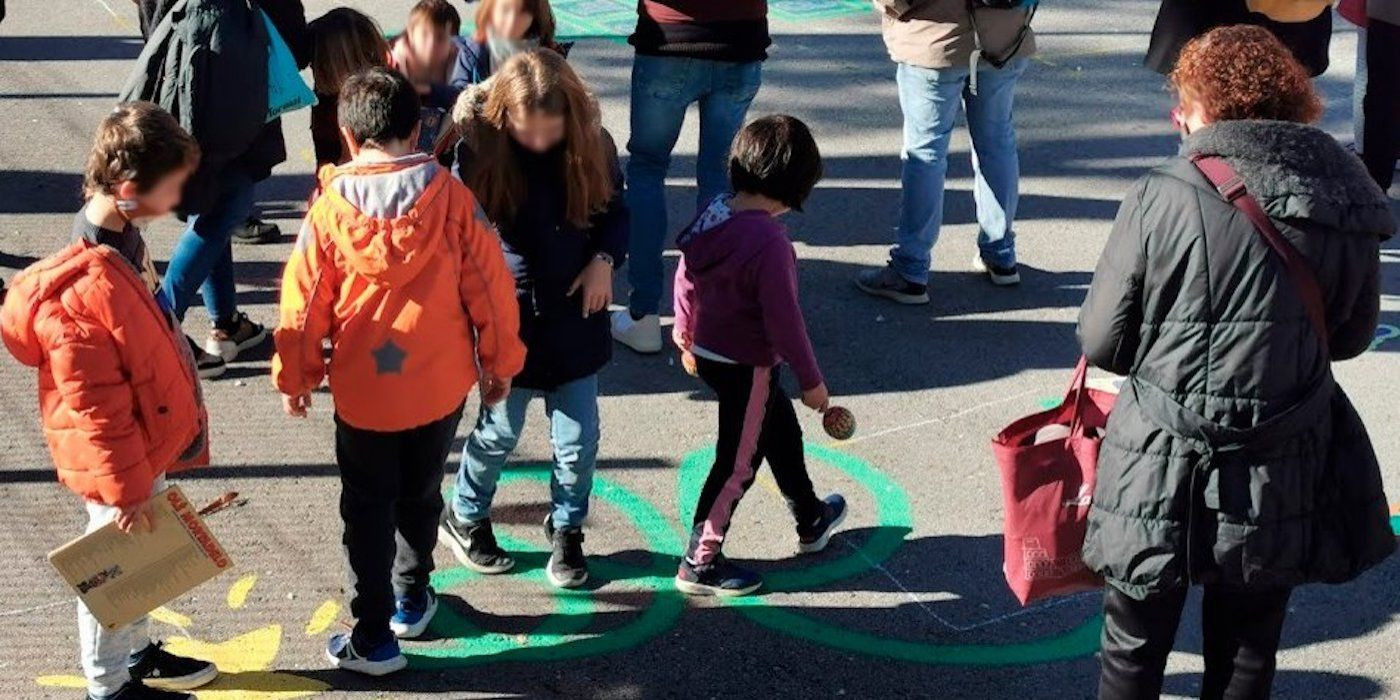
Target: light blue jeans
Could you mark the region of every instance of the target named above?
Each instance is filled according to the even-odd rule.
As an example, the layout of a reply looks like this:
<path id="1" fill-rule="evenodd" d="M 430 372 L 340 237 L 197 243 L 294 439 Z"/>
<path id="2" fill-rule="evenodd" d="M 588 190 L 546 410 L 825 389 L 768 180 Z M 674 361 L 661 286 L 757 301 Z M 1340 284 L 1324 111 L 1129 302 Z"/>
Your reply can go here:
<path id="1" fill-rule="evenodd" d="M 532 399 L 543 396 L 551 430 L 550 436 L 554 454 L 554 465 L 551 482 L 552 521 L 555 528 L 581 527 L 587 515 L 598 449 L 600 430 L 597 397 L 597 375 L 591 375 L 545 391 L 513 387 L 508 397 L 491 408 L 483 407 L 473 431 L 464 445 L 453 501 L 453 512 L 465 522 L 476 522 L 490 517 L 492 503 L 501 471 L 518 442 L 525 422 L 526 411 Z"/>
<path id="2" fill-rule="evenodd" d="M 689 106 L 698 102 L 700 129 L 696 170 L 697 184 L 697 208 L 728 189 L 727 163 L 730 147 L 761 84 L 762 61 L 739 63 L 689 58 L 636 55 L 632 70 L 629 153 L 627 168 L 627 201 L 631 214 L 630 248 L 628 262 L 629 308 L 635 316 L 658 314 L 663 287 L 663 255 L 668 229 L 664 179 Z"/>
<path id="3" fill-rule="evenodd" d="M 890 253 L 892 267 L 906 279 L 917 284 L 927 284 L 931 262 L 931 253 L 942 224 L 947 157 L 951 133 L 960 110 L 964 110 L 973 147 L 974 195 L 980 229 L 978 243 L 984 261 L 1005 268 L 1016 263 L 1014 221 L 1018 200 L 1019 160 L 1012 116 L 1015 87 L 1029 60 L 1015 59 L 998 70 L 984 63 L 978 69 L 976 95 L 969 88 L 969 68 L 930 69 L 899 63 L 896 76 L 903 115 L 902 190 L 896 242 Z"/>
<path id="4" fill-rule="evenodd" d="M 161 289 L 176 317 L 182 320 L 197 291 L 201 291 L 211 322 L 228 322 L 237 311 L 234 268 L 231 242 L 234 231 L 246 222 L 251 212 L 255 197 L 255 182 L 238 167 L 229 167 L 220 176 L 220 198 L 207 213 L 189 217 L 186 228 L 174 247 Z"/>

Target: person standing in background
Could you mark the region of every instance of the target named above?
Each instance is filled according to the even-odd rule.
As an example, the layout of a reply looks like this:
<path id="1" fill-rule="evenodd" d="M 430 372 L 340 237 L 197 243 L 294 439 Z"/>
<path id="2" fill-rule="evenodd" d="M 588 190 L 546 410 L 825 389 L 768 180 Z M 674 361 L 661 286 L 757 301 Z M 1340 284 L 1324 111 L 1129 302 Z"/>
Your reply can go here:
<path id="1" fill-rule="evenodd" d="M 1364 57 L 1358 56 L 1358 65 L 1366 65 L 1364 84 L 1357 82 L 1362 91 L 1358 149 L 1372 177 L 1383 190 L 1388 190 L 1393 183 L 1397 158 L 1400 158 L 1400 78 L 1400 7 L 1400 0 L 1363 0 L 1364 15 L 1356 18 L 1363 22 L 1362 37 L 1358 51 L 1364 51 Z"/>
<path id="2" fill-rule="evenodd" d="M 700 130 L 696 170 L 698 210 L 728 187 L 726 168 L 729 149 L 761 84 L 762 65 L 770 43 L 765 0 L 640 0 L 637 28 L 628 41 L 637 49 L 631 80 L 631 105 L 627 201 L 632 214 L 628 277 L 631 290 L 627 308 L 612 315 L 612 337 L 639 353 L 658 353 L 662 347 L 659 313 L 664 281 L 663 256 L 668 229 L 664 179 L 689 106 L 698 103 Z"/>
<path id="3" fill-rule="evenodd" d="M 903 122 L 902 189 L 896 240 L 885 266 L 860 272 L 854 283 L 865 293 L 905 304 L 926 304 L 932 250 L 941 229 L 948 153 L 952 130 L 960 111 L 965 115 L 973 147 L 979 250 L 972 267 L 1001 287 L 1020 283 L 1013 228 L 1019 193 L 1019 160 L 1013 118 L 1014 89 L 1036 47 L 1029 20 L 1034 8 L 976 9 L 962 0 L 875 0 L 881 11 L 884 41 L 895 64 Z"/>

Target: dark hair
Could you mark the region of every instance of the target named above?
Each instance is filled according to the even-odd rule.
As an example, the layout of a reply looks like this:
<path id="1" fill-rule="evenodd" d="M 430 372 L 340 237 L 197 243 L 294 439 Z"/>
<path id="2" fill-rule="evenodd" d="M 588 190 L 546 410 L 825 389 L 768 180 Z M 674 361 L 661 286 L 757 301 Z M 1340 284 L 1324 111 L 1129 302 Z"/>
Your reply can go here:
<path id="1" fill-rule="evenodd" d="M 338 123 L 348 130 L 357 143 L 362 145 L 383 146 L 391 141 L 407 139 L 418 125 L 420 117 L 420 99 L 415 89 L 402 74 L 383 67 L 372 67 L 354 74 L 345 80 L 340 91 L 338 110 Z"/>
<path id="2" fill-rule="evenodd" d="M 316 91 L 321 95 L 332 96 L 337 95 L 341 85 L 348 76 L 367 67 L 386 65 L 390 47 L 378 25 L 367 15 L 348 7 L 338 7 L 307 24 L 307 31 L 313 50 L 311 66 Z"/>
<path id="3" fill-rule="evenodd" d="M 1307 71 L 1288 48 L 1268 29 L 1256 26 L 1235 25 L 1216 28 L 1194 39 L 1183 49 L 1169 80 L 1174 90 L 1185 99 L 1198 102 L 1212 121 L 1261 119 L 1308 123 L 1315 123 L 1322 114 L 1322 105 Z"/>
<path id="4" fill-rule="evenodd" d="M 83 189 L 86 197 L 109 192 L 124 180 L 133 182 L 139 192 L 145 192 L 167 175 L 182 168 L 196 168 L 200 153 L 197 143 L 168 112 L 149 102 L 126 102 L 119 105 L 99 124 L 85 170 Z"/>
<path id="5" fill-rule="evenodd" d="M 447 29 L 450 34 L 456 35 L 460 32 L 461 20 L 459 13 L 447 0 L 419 0 L 410 11 L 405 29 L 410 29 L 424 21 L 430 22 L 433 26 Z"/>
<path id="6" fill-rule="evenodd" d="M 801 211 L 802 205 L 823 175 L 823 164 L 817 145 L 808 127 L 797 118 L 787 115 L 770 115 L 751 122 L 740 131 L 733 142 L 729 164 L 730 183 L 734 191 L 762 195 L 778 201 L 796 211 Z"/>

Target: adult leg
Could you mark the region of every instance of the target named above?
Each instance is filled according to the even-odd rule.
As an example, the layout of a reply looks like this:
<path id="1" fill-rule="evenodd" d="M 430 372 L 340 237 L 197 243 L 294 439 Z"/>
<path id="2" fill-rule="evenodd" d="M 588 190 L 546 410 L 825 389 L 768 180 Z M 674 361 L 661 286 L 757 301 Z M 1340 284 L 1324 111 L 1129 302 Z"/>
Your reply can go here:
<path id="1" fill-rule="evenodd" d="M 735 63 L 719 61 L 706 61 L 710 70 L 710 89 L 699 101 L 700 133 L 696 168 L 697 184 L 697 211 L 716 196 L 729 189 L 728 162 L 732 142 L 742 126 L 751 103 L 761 86 L 762 74 L 762 61 Z"/>
<path id="2" fill-rule="evenodd" d="M 1367 29 L 1363 27 L 1356 27 L 1357 44 L 1354 79 L 1352 89 L 1353 131 L 1353 147 L 1357 153 L 1364 153 L 1365 114 L 1364 102 L 1368 80 L 1367 45 Z"/>
<path id="3" fill-rule="evenodd" d="M 396 550 L 392 579 L 394 594 L 398 597 L 408 596 L 416 599 L 428 587 L 430 575 L 434 568 L 433 550 L 437 540 L 437 530 L 443 507 L 442 489 L 443 469 L 462 415 L 463 408 L 459 407 L 447 416 L 410 432 L 400 446 L 402 471 L 400 496 L 396 504 Z"/>
<path id="4" fill-rule="evenodd" d="M 759 439 L 765 419 L 770 390 L 772 368 L 731 365 L 700 359 L 698 365 L 701 378 L 719 395 L 719 432 L 714 463 L 703 487 L 696 508 L 687 559 L 694 565 L 709 564 L 720 551 L 734 512 L 740 500 L 751 485 L 762 458 L 759 448 Z"/>
<path id="5" fill-rule="evenodd" d="M 253 198 L 253 183 L 246 173 L 234 166 L 221 175 L 219 199 L 208 212 L 190 217 L 186 229 L 176 244 L 163 280 L 162 291 L 177 317 L 182 320 L 197 290 L 204 289 L 206 307 L 213 321 L 225 320 L 236 312 L 236 302 L 230 240 L 234 228 L 244 223 Z"/>
<path id="6" fill-rule="evenodd" d="M 1276 659 L 1291 589 L 1264 591 L 1247 590 L 1218 585 L 1206 585 L 1202 606 L 1205 669 L 1201 697 L 1205 700 L 1265 700 L 1269 697 L 1276 668 Z"/>
<path id="7" fill-rule="evenodd" d="M 916 284 L 926 284 L 929 276 L 932 248 L 937 239 L 942 222 L 948 147 L 954 122 L 961 104 L 961 94 L 968 77 L 967 69 L 934 70 L 900 63 L 897 72 L 900 105 L 904 116 L 902 162 L 902 189 L 896 243 L 890 252 L 891 266 L 905 279 Z"/>
<path id="8" fill-rule="evenodd" d="M 366 650 L 375 648 L 392 638 L 389 622 L 395 608 L 391 579 L 396 550 L 396 502 L 400 494 L 404 432 L 380 432 L 357 429 L 336 418 L 336 457 L 341 481 L 340 512 L 344 527 L 342 540 L 348 565 L 351 592 L 350 611 L 356 622 L 351 635 L 355 649 Z"/>
<path id="9" fill-rule="evenodd" d="M 627 184 L 626 196 L 631 218 L 631 232 L 629 241 L 628 280 L 631 287 L 629 309 L 635 318 L 658 313 L 663 284 L 663 252 L 668 230 L 664 180 L 668 170 L 672 152 L 684 121 L 686 109 L 696 98 L 695 75 L 697 68 L 693 59 L 637 55 L 632 70 L 630 119 L 631 133 L 628 143 Z"/>
<path id="10" fill-rule="evenodd" d="M 1368 24 L 1367 52 L 1368 76 L 1364 105 L 1365 119 L 1365 147 L 1363 158 L 1372 177 L 1383 189 L 1388 190 L 1393 182 L 1396 162 L 1400 155 L 1400 81 L 1396 77 L 1400 72 L 1400 26 L 1371 18 Z"/>
<path id="11" fill-rule="evenodd" d="M 968 126 L 973 148 L 973 164 L 975 176 L 974 194 L 979 224 L 979 248 L 984 263 L 997 268 L 1010 268 L 1016 265 L 1015 238 L 1013 227 L 1019 196 L 1019 156 L 1013 118 L 1013 105 L 1016 85 L 1028 62 L 1025 58 L 1014 60 L 998 70 L 986 65 L 979 70 L 977 94 L 964 88 L 964 100 Z"/>
<path id="12" fill-rule="evenodd" d="M 791 400 L 786 396 L 779 380 L 779 372 L 775 369 L 771 375 L 763 425 L 759 440 L 761 458 L 767 460 L 776 483 L 799 525 L 809 525 L 823 514 L 822 502 L 815 493 L 809 476 L 805 459 L 802 430 Z"/>
<path id="13" fill-rule="evenodd" d="M 491 507 L 500 473 L 518 442 L 520 432 L 524 427 L 526 409 L 535 392 L 527 389 L 514 388 L 507 397 L 492 407 L 482 407 L 474 429 L 465 442 L 456 479 L 453 510 L 458 519 L 467 523 L 475 523 L 490 517 Z"/>
<path id="14" fill-rule="evenodd" d="M 1111 586 L 1107 586 L 1104 601 L 1104 623 L 1101 646 L 1101 672 L 1099 692 L 1099 700 L 1154 700 L 1160 696 L 1166 661 L 1172 648 L 1188 589 L 1184 587 L 1140 601 L 1132 598 Z"/>
<path id="15" fill-rule="evenodd" d="M 591 375 L 559 386 L 545 395 L 546 410 L 551 426 L 551 442 L 554 454 L 554 464 L 551 482 L 552 524 L 555 529 L 582 527 L 588 512 L 600 436 L 600 430 L 597 397 L 598 388 L 596 375 Z"/>

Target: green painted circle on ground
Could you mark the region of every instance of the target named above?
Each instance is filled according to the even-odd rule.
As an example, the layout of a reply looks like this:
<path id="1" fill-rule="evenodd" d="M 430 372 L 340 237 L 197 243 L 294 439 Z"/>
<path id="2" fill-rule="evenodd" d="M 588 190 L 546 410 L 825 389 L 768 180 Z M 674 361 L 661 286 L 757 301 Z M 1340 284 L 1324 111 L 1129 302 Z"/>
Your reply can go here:
<path id="1" fill-rule="evenodd" d="M 553 614 L 544 617 L 536 628 L 525 635 L 484 632 L 451 606 L 441 605 L 428 631 L 452 643 L 419 649 L 408 654 L 414 668 L 454 668 L 503 661 L 548 661 L 604 654 L 628 649 L 673 627 L 685 608 L 682 596 L 671 587 L 676 557 L 683 547 L 672 523 L 644 498 L 604 477 L 596 475 L 593 494 L 621 511 L 638 529 L 651 556 L 647 566 L 639 567 L 599 560 L 590 561 L 590 576 L 618 584 L 620 588 L 650 593 L 653 600 L 634 621 L 597 635 L 584 633 L 597 608 L 590 589 L 562 590 L 551 587 L 543 573 L 548 552 L 523 540 L 501 536 L 502 545 L 517 554 L 517 573 L 509 575 L 551 589 L 556 606 Z M 445 593 L 482 577 L 462 566 L 437 571 L 431 578 L 435 589 Z M 503 482 L 522 480 L 548 483 L 551 465 L 534 464 L 508 468 L 500 477 Z"/>
<path id="2" fill-rule="evenodd" d="M 805 448 L 808 456 L 837 468 L 870 492 L 876 503 L 876 526 L 874 533 L 848 555 L 806 569 L 786 569 L 765 574 L 765 594 L 725 601 L 750 619 L 766 627 L 823 646 L 868 655 L 934 665 L 1004 665 L 1040 663 L 1085 657 L 1098 649 L 1102 618 L 1098 615 L 1059 635 L 1010 644 L 943 644 L 887 638 L 845 628 L 766 603 L 766 593 L 808 590 L 859 574 L 866 573 L 892 556 L 912 529 L 912 516 L 907 494 L 898 484 L 868 463 L 848 453 L 809 443 Z M 678 497 L 682 508 L 693 508 L 715 454 L 713 447 L 692 452 L 682 459 Z"/>

